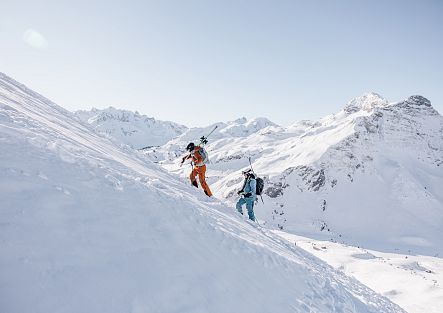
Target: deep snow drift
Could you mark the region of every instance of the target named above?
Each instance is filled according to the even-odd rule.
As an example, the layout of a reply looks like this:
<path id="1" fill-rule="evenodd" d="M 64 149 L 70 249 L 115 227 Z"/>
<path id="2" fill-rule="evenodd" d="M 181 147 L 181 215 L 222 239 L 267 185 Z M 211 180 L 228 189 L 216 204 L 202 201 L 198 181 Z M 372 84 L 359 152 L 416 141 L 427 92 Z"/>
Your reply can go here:
<path id="1" fill-rule="evenodd" d="M 70 113 L 0 73 L 0 221 L 0 293 L 0 306 L 4 312 L 246 312 L 403 312 L 400 308 L 356 281 L 334 270 L 318 259 L 267 231 L 243 220 L 230 209 L 214 200 L 207 200 L 202 194 L 129 149 L 120 148 L 107 139 L 96 134 L 86 124 L 82 124 Z"/>

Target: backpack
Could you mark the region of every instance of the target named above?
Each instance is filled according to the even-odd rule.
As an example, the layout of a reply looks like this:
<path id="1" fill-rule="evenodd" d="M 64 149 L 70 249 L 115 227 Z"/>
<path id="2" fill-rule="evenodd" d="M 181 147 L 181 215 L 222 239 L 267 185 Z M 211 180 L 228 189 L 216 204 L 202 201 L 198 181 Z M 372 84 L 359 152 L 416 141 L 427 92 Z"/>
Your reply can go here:
<path id="1" fill-rule="evenodd" d="M 264 187 L 264 180 L 262 178 L 258 177 L 256 177 L 256 195 L 261 195 L 263 191 Z"/>
<path id="2" fill-rule="evenodd" d="M 202 147 L 200 147 L 199 151 L 198 151 L 202 158 L 202 162 L 203 164 L 207 164 L 209 161 L 208 154 L 206 150 Z"/>

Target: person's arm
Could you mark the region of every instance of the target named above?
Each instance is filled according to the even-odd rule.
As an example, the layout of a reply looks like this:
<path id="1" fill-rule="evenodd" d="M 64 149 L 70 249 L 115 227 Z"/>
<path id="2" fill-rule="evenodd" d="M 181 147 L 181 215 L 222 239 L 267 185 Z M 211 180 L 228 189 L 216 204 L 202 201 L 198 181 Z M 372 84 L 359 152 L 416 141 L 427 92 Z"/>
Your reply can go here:
<path id="1" fill-rule="evenodd" d="M 256 193 L 256 179 L 252 179 L 250 182 L 251 191 L 250 191 L 254 196 Z"/>
<path id="2" fill-rule="evenodd" d="M 192 157 L 191 154 L 188 154 L 188 155 L 182 158 L 181 164 L 183 164 L 185 160 L 190 159 Z"/>
<path id="3" fill-rule="evenodd" d="M 245 189 L 247 183 L 247 179 L 245 179 L 243 183 L 242 187 L 237 193 L 238 195 L 242 195 L 240 194 L 244 193 L 244 189 Z"/>
<path id="4" fill-rule="evenodd" d="M 256 194 L 256 180 L 254 179 L 250 179 L 249 183 L 250 189 L 250 190 L 246 195 L 245 193 L 245 197 L 251 197 L 251 196 Z"/>

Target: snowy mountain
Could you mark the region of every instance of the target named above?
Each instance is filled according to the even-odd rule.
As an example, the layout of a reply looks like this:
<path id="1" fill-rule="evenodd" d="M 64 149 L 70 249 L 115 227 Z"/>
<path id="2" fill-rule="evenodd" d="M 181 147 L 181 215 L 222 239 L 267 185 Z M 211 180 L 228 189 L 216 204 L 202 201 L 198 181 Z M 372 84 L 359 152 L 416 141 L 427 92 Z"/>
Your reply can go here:
<path id="1" fill-rule="evenodd" d="M 231 312 L 405 312 L 399 307 L 355 280 L 344 275 L 303 250 L 283 240 L 266 229 L 250 224 L 223 204 L 207 197 L 131 149 L 126 149 L 93 132 L 74 115 L 5 75 L 0 73 L 0 173 L 0 242 L 1 246 L 0 263 L 0 307 L 5 312 Z"/>
<path id="2" fill-rule="evenodd" d="M 137 149 L 162 145 L 186 131 L 187 127 L 176 123 L 161 121 L 142 115 L 137 112 L 133 112 L 125 110 L 116 109 L 111 107 L 101 110 L 95 108 L 89 111 L 81 110 L 74 112 L 82 121 L 91 125 L 97 132 L 105 135 L 110 138 L 114 138 L 123 143 Z"/>
<path id="3" fill-rule="evenodd" d="M 443 118 L 423 96 L 412 96 L 404 101 L 391 104 L 374 92 L 351 100 L 340 112 L 316 121 L 303 121 L 286 128 L 269 123 L 264 127 L 244 136 L 234 136 L 216 130 L 207 147 L 212 162 L 207 172 L 209 182 L 217 197 L 233 202 L 237 199 L 236 192 L 242 184 L 241 170 L 249 166 L 247 157 L 251 157 L 254 170 L 266 180 L 264 204 L 260 203 L 256 209 L 259 218 L 265 220 L 268 226 L 311 237 L 348 243 L 386 251 L 397 251 L 435 255 L 443 255 L 443 196 L 440 190 L 443 185 Z M 151 159 L 157 160 L 165 168 L 182 176 L 186 176 L 189 169 L 178 166 L 179 157 L 188 141 L 195 140 L 207 132 L 209 128 L 191 131 L 148 153 Z"/>
<path id="4" fill-rule="evenodd" d="M 265 118 L 257 118 L 249 120 L 243 117 L 233 121 L 225 122 L 227 123 L 221 122 L 204 127 L 198 127 L 190 128 L 182 134 L 160 147 L 153 147 L 149 149 L 145 149 L 146 154 L 152 161 L 164 163 L 165 160 L 174 161 L 185 152 L 185 148 L 188 143 L 191 142 L 199 143 L 200 137 L 210 135 L 211 142 L 218 142 L 221 147 L 232 141 L 237 141 L 256 133 L 267 129 L 270 130 L 277 130 L 282 131 L 281 127 Z"/>

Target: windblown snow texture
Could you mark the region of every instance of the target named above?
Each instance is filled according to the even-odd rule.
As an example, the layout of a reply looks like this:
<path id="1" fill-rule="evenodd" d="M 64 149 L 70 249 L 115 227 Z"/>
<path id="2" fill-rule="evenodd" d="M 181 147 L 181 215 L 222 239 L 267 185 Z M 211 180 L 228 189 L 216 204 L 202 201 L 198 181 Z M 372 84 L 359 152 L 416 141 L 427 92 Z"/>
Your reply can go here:
<path id="1" fill-rule="evenodd" d="M 211 200 L 130 149 L 121 148 L 95 133 L 87 125 L 79 123 L 74 115 L 4 75 L 0 73 L 0 221 L 0 308 L 5 312 L 255 312 L 403 312 L 400 308 L 356 281 L 347 277 L 306 252 L 281 240 L 267 231 L 245 222 L 230 208 Z"/>

